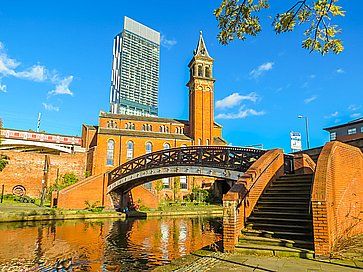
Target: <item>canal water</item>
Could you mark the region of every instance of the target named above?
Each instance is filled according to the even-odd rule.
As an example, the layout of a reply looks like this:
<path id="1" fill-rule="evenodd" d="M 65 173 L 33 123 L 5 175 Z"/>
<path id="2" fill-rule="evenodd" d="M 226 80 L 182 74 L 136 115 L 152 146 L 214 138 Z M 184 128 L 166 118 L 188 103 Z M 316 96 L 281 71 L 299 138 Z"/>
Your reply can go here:
<path id="1" fill-rule="evenodd" d="M 173 259 L 181 257 L 221 239 L 222 226 L 221 218 L 215 217 L 171 218 L 162 218 L 114 220 L 83 220 L 45 221 L 19 223 L 0 223 L 0 271 L 53 271 L 58 259 L 65 266 L 72 264 L 72 271 L 146 271 L 160 265 L 168 263 Z"/>

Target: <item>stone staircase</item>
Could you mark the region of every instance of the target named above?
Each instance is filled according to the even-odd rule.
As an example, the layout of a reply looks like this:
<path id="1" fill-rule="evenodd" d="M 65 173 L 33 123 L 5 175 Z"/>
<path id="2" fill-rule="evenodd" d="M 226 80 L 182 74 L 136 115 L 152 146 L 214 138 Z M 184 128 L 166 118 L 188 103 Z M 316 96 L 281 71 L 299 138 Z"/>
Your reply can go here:
<path id="1" fill-rule="evenodd" d="M 246 229 L 242 231 L 237 248 L 241 251 L 250 249 L 257 250 L 272 250 L 274 255 L 284 255 L 291 253 L 292 256 L 309 257 L 313 255 L 313 240 L 312 217 L 310 210 L 310 201 L 311 189 L 313 178 L 313 174 L 289 174 L 283 176 L 269 184 L 259 199 L 251 215 L 247 220 Z"/>

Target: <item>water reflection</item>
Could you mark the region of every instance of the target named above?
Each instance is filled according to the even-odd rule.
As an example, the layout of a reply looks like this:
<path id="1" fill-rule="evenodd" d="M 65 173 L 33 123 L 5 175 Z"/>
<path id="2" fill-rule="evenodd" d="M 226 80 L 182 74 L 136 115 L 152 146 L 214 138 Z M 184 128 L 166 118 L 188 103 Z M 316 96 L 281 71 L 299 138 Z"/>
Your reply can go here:
<path id="1" fill-rule="evenodd" d="M 0 265 L 3 271 L 22 271 L 26 269 L 42 270 L 54 266 L 57 260 L 65 260 L 72 257 L 73 263 L 73 271 L 134 271 L 147 270 L 157 265 L 163 264 L 210 244 L 220 239 L 221 227 L 219 218 L 196 217 L 196 218 L 161 218 L 138 220 L 76 220 L 29 223 L 6 223 L 0 224 Z"/>

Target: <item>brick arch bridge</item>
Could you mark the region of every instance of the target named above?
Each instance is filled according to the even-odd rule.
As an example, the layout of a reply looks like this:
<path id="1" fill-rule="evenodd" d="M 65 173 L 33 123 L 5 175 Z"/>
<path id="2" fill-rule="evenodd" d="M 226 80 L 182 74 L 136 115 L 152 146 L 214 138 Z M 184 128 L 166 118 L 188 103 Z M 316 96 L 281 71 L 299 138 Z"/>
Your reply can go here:
<path id="1" fill-rule="evenodd" d="M 252 164 L 256 160 L 267 151 L 256 149 L 226 146 L 192 146 L 161 150 L 141 156 L 127 162 L 115 168 L 109 173 L 107 193 L 124 193 L 139 185 L 158 179 L 179 176 L 206 176 L 228 180 L 236 181 Z"/>

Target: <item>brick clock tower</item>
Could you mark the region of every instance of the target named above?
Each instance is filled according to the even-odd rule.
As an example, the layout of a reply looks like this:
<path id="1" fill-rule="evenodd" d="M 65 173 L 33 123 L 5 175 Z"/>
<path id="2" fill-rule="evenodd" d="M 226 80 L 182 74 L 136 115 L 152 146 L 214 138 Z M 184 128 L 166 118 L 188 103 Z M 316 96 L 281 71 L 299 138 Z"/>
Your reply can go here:
<path id="1" fill-rule="evenodd" d="M 214 113 L 214 84 L 215 80 L 212 75 L 214 60 L 209 55 L 203 39 L 202 32 L 200 32 L 198 44 L 193 57 L 188 66 L 190 70 L 190 78 L 187 84 L 189 91 L 189 122 L 190 136 L 193 140 L 195 145 L 213 145 Z"/>

